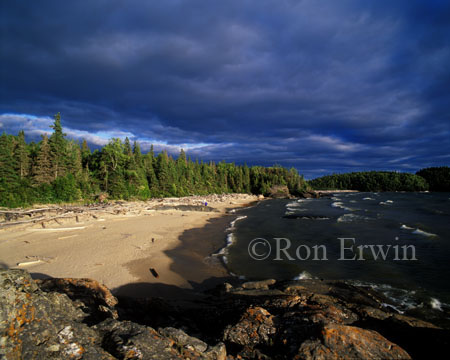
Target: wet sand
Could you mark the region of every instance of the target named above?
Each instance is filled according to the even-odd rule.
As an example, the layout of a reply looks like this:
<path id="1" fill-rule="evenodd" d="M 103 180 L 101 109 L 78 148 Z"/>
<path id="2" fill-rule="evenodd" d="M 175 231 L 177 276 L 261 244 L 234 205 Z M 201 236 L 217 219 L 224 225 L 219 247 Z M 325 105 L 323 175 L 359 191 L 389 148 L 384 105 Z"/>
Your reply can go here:
<path id="1" fill-rule="evenodd" d="M 187 295 L 185 289 L 191 289 L 197 291 L 201 291 L 215 286 L 230 278 L 220 258 L 213 255 L 226 245 L 226 228 L 237 215 L 223 215 L 219 217 L 208 219 L 205 225 L 201 227 L 185 230 L 179 237 L 180 245 L 163 251 L 172 261 L 169 266 L 169 271 L 154 267 L 160 277 L 156 279 L 149 269 L 154 265 L 152 254 L 148 257 L 131 261 L 125 265 L 129 272 L 138 279 L 134 283 L 125 285 L 115 289 L 115 294 L 119 296 L 145 297 L 154 296 L 169 298 L 176 298 L 179 294 Z M 166 279 L 166 272 L 172 276 L 177 273 L 187 283 L 178 287 Z"/>

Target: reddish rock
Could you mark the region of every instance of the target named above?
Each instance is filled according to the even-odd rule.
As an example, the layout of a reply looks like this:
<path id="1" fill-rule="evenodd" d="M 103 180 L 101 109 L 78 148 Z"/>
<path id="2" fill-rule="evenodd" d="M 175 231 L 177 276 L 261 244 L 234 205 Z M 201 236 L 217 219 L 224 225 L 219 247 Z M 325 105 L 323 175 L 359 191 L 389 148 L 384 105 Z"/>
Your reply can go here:
<path id="1" fill-rule="evenodd" d="M 224 340 L 237 344 L 246 346 L 249 345 L 269 343 L 271 335 L 276 334 L 276 329 L 273 322 L 273 316 L 266 310 L 260 307 L 256 307 L 254 308 L 250 308 L 244 313 L 239 322 L 235 325 L 227 328 L 224 333 Z"/>
<path id="2" fill-rule="evenodd" d="M 329 324 L 324 327 L 321 332 L 322 339 L 313 341 L 307 341 L 302 344 L 296 359 L 334 359 L 341 358 L 364 359 L 411 359 L 410 355 L 399 346 L 391 342 L 375 331 L 362 329 L 357 327 L 335 324 Z"/>

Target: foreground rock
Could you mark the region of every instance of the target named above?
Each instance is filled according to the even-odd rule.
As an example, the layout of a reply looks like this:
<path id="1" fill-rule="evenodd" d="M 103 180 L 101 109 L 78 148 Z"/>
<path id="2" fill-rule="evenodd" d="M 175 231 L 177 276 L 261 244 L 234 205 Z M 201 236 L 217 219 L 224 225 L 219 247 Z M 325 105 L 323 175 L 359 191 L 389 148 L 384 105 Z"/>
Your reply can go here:
<path id="1" fill-rule="evenodd" d="M 177 359 L 181 358 L 200 359 L 329 359 L 344 358 L 367 359 L 445 358 L 449 347 L 450 331 L 425 321 L 400 314 L 384 306 L 386 299 L 371 290 L 359 288 L 340 282 L 309 280 L 282 282 L 270 280 L 230 284 L 226 283 L 206 293 L 179 300 L 116 298 L 105 287 L 90 279 L 53 279 L 34 282 L 25 270 L 0 270 L 0 355 L 10 359 L 66 359 Z"/>
<path id="2" fill-rule="evenodd" d="M 211 347 L 197 339 L 190 337 L 181 330 L 162 329 L 160 333 L 150 327 L 126 321 L 116 321 L 115 310 L 105 311 L 99 303 L 103 301 L 110 307 L 114 307 L 117 303 L 102 286 L 92 280 L 58 279 L 52 284 L 48 281 L 42 284 L 44 288 L 57 290 L 48 292 L 41 290 L 25 270 L 0 270 L 0 358 L 13 359 L 161 359 L 225 359 L 225 346 L 221 344 L 215 347 Z M 93 325 L 92 314 L 97 312 L 111 315 L 105 320 Z M 61 291 L 68 291 L 73 300 Z M 92 292 L 93 300 L 85 295 Z"/>

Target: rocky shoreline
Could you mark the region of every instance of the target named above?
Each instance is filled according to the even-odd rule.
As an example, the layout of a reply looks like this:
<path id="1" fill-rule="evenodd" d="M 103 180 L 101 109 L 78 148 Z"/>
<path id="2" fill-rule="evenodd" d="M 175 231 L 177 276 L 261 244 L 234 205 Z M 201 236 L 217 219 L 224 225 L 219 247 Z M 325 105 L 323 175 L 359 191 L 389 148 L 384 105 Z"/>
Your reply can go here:
<path id="1" fill-rule="evenodd" d="M 422 320 L 400 314 L 383 305 L 386 299 L 374 291 L 357 287 L 338 281 L 305 280 L 280 282 L 270 281 L 224 283 L 209 291 L 172 300 L 157 298 L 134 299 L 114 297 L 108 289 L 94 280 L 84 279 L 59 279 L 33 280 L 27 271 L 18 270 L 0 270 L 0 356 L 9 359 L 61 359 L 65 358 L 82 359 L 281 359 L 324 359 L 347 358 L 374 359 L 442 358 L 450 345 L 450 329 Z"/>

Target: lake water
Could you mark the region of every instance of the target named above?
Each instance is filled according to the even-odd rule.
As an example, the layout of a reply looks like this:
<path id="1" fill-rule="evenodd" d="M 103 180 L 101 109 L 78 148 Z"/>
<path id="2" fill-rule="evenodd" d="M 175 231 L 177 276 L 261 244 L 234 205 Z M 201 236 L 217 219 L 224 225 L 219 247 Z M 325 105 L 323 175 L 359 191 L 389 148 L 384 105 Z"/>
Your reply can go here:
<path id="1" fill-rule="evenodd" d="M 336 193 L 329 198 L 289 200 L 266 200 L 253 207 L 236 212 L 236 218 L 228 230 L 228 246 L 220 252 L 231 274 L 248 279 L 292 279 L 315 278 L 347 280 L 358 285 L 371 286 L 396 299 L 400 309 L 417 306 L 425 302 L 438 310 L 450 305 L 450 193 Z M 360 245 L 371 245 L 359 250 Z"/>

